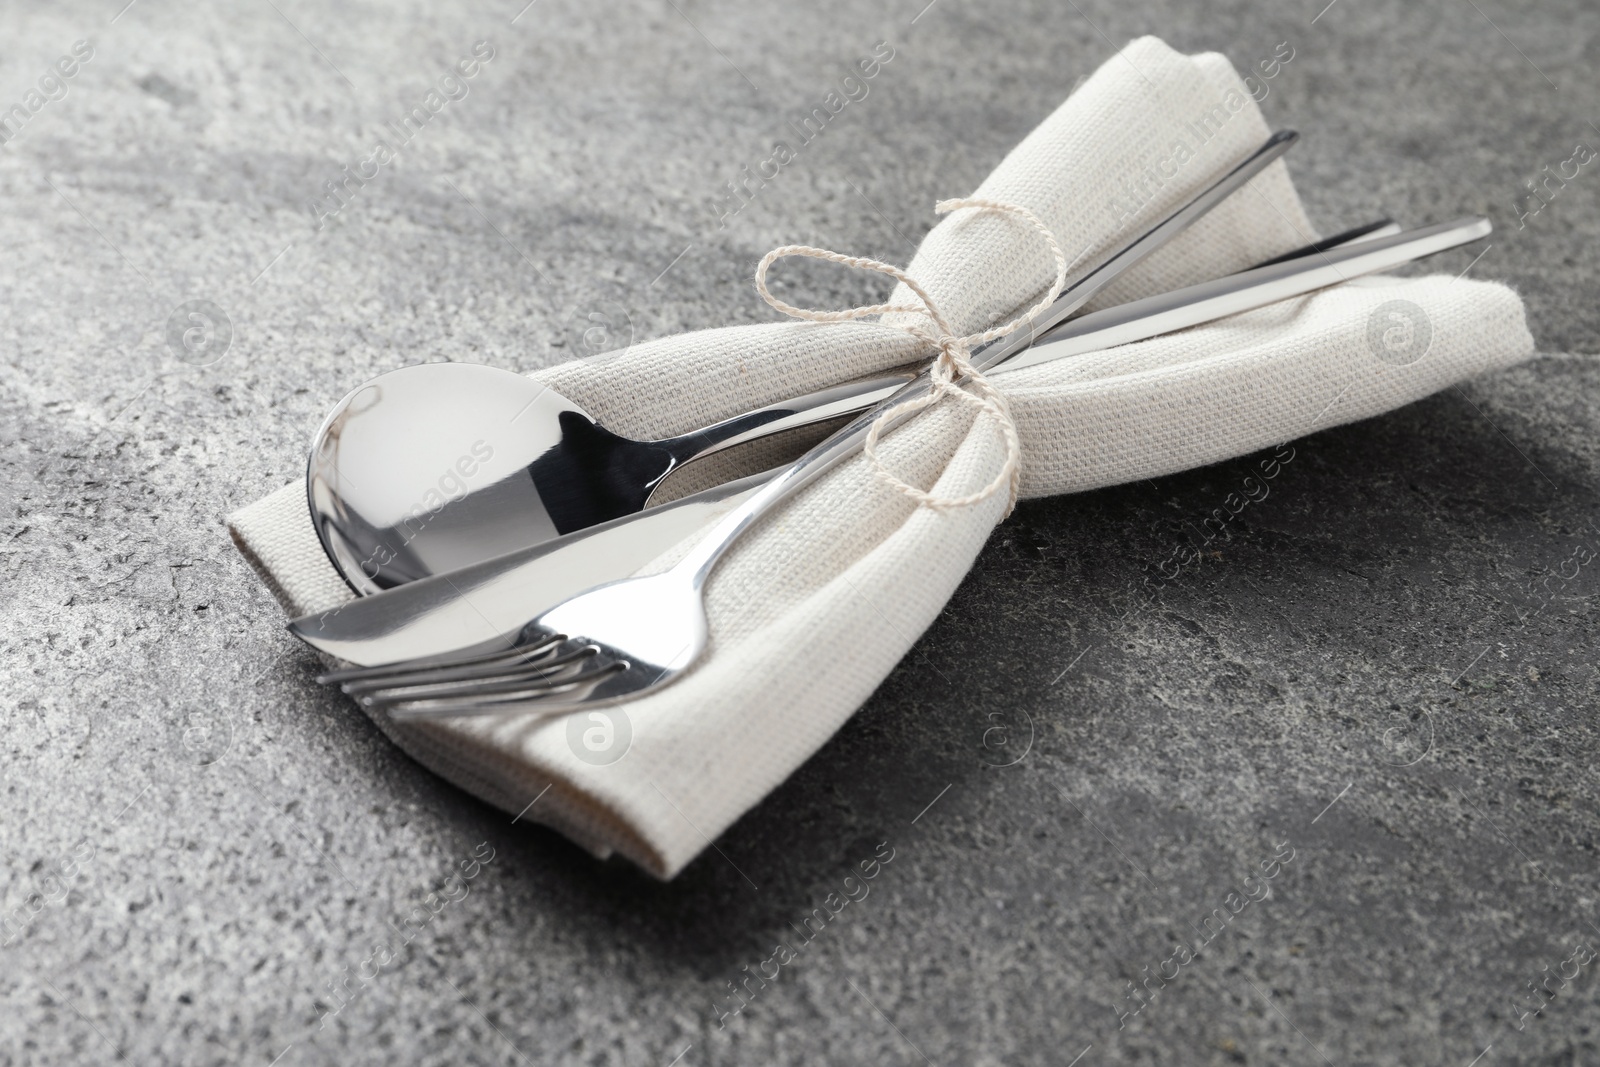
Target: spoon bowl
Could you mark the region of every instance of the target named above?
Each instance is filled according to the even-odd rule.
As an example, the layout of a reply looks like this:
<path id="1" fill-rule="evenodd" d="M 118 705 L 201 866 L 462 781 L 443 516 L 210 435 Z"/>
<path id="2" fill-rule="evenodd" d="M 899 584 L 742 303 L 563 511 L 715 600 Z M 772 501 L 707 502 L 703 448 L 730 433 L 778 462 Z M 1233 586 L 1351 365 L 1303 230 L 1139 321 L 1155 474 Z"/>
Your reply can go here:
<path id="1" fill-rule="evenodd" d="M 898 375 L 832 388 L 747 413 L 677 437 L 642 442 L 611 433 L 575 403 L 534 379 L 489 366 L 435 362 L 388 372 L 358 387 L 335 406 L 316 434 L 307 467 L 308 503 L 317 534 L 335 568 L 358 594 L 367 595 L 436 574 L 457 569 L 643 510 L 666 476 L 687 463 L 761 437 L 830 420 L 860 409 L 863 397 L 891 393 L 911 376 Z"/>

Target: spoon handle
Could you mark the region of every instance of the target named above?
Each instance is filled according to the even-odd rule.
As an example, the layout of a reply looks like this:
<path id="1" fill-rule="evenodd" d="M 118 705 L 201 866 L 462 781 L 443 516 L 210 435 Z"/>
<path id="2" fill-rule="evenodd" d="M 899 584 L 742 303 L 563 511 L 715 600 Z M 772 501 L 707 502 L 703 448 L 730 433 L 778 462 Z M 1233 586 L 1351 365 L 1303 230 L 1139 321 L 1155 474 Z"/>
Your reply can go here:
<path id="1" fill-rule="evenodd" d="M 1190 201 L 1141 236 L 1120 246 L 1116 252 L 1060 295 L 1054 303 L 1023 328 L 973 350 L 971 363 L 980 370 L 988 369 L 1027 347 L 1038 335 L 1065 320 L 1123 273 L 1178 235 L 1281 156 L 1299 138 L 1293 131 L 1279 131 Z M 724 518 L 670 570 L 687 578 L 692 587 L 700 588 L 724 552 L 760 518 L 826 472 L 861 449 L 876 419 L 884 412 L 932 391 L 931 375 L 926 370 L 892 396 L 885 399 L 812 448 Z"/>
<path id="2" fill-rule="evenodd" d="M 906 372 L 831 387 L 741 414 L 683 435 L 653 442 L 673 456 L 675 467 L 751 441 L 785 431 L 828 421 L 843 415 L 856 414 L 914 380 L 917 372 Z"/>

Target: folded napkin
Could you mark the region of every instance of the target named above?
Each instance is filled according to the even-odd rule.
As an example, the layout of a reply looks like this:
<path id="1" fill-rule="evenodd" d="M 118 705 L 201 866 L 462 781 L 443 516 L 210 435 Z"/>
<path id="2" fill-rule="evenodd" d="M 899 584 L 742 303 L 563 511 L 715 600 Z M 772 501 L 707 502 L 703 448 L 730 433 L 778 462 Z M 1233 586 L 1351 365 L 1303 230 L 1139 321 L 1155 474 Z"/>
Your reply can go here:
<path id="1" fill-rule="evenodd" d="M 675 685 L 620 708 L 609 724 L 582 715 L 546 721 L 524 715 L 402 724 L 379 717 L 379 726 L 417 761 L 502 809 L 554 827 L 602 857 L 615 851 L 668 879 L 821 746 L 863 702 L 937 616 L 1008 506 L 1004 492 L 968 508 L 933 511 L 887 489 L 858 455 L 812 485 L 740 540 L 721 562 L 705 590 L 711 640 L 703 660 Z M 1533 350 L 1518 297 L 1504 286 L 1447 277 L 1406 280 L 1370 278 L 1163 338 L 991 377 L 1007 399 L 1021 439 L 1023 497 L 1085 490 L 1212 463 L 1401 406 L 1467 377 L 1529 359 Z M 1128 44 L 1005 158 L 974 195 L 1021 205 L 1039 217 L 1076 262 L 1092 264 L 1117 242 L 1144 230 L 1217 177 L 1270 132 L 1240 78 L 1221 55 L 1182 56 L 1152 37 Z M 880 324 L 783 322 L 712 330 L 642 343 L 606 361 L 566 363 L 534 374 L 618 432 L 646 438 L 676 434 L 795 394 L 931 358 L 913 337 Z M 1047 289 L 1055 267 L 1037 232 L 1002 213 L 956 211 L 930 232 L 909 268 L 958 331 L 978 331 L 1013 316 Z M 1315 239 L 1281 161 L 1098 299 L 1104 307 L 1232 272 Z M 323 556 L 299 480 L 229 518 L 235 540 L 292 616 L 331 608 L 353 597 Z M 944 496 L 972 494 L 996 478 L 1008 454 L 997 426 L 967 405 L 944 402 L 886 436 L 880 455 L 901 479 Z M 601 764 L 573 739 L 588 728 L 631 734 L 622 759 Z"/>

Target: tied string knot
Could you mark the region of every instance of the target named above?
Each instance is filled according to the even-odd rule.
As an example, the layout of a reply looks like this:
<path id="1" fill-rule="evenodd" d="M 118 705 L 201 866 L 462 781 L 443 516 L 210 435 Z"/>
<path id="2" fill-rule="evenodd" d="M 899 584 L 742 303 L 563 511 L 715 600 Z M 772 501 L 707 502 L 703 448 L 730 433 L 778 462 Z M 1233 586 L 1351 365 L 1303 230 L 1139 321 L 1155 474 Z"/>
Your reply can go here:
<path id="1" fill-rule="evenodd" d="M 1004 325 L 976 334 L 958 335 L 923 286 L 903 269 L 870 258 L 854 257 L 808 245 L 781 246 L 764 255 L 754 277 L 757 291 L 770 306 L 791 317 L 812 322 L 842 322 L 891 313 L 920 313 L 926 321 L 883 325 L 908 333 L 938 351 L 929 369 L 931 391 L 886 409 L 873 421 L 862 449 L 877 479 L 925 508 L 947 510 L 979 504 L 1006 488 L 1008 493 L 1007 516 L 1016 503 L 1020 486 L 1021 442 L 1005 398 L 971 361 L 973 347 L 1007 336 L 1023 326 L 1054 302 L 1065 286 L 1068 265 L 1064 253 L 1049 228 L 1029 210 L 1007 202 L 977 198 L 942 200 L 935 205 L 935 213 L 944 214 L 965 208 L 1007 213 L 1028 222 L 1045 240 L 1055 262 L 1055 279 L 1043 297 L 1031 308 Z M 1001 470 L 987 486 L 965 497 L 940 497 L 906 482 L 891 471 L 878 455 L 877 447 L 882 434 L 895 421 L 935 405 L 948 396 L 971 406 L 996 426 L 1006 446 L 1006 458 Z M 921 304 L 881 304 L 838 311 L 797 308 L 771 295 L 765 278 L 773 262 L 791 256 L 813 258 L 888 275 L 907 286 Z"/>

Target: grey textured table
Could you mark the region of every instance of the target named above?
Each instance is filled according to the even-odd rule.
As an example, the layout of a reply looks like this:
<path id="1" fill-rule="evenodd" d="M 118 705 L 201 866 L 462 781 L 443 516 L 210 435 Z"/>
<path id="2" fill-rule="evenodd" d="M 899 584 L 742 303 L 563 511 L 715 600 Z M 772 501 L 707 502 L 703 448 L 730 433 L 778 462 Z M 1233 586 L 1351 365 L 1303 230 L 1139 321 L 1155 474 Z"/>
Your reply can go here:
<path id="1" fill-rule="evenodd" d="M 1519 219 L 1523 182 L 1600 142 L 1600 9 L 1581 0 L 1003 2 L 776 5 L 674 0 L 408 4 L 95 0 L 6 10 L 0 105 L 18 104 L 80 39 L 93 49 L 0 147 L 6 306 L 0 403 L 0 682 L 3 734 L 0 1062 L 230 1064 L 608 1064 L 1589 1063 L 1600 1053 L 1595 702 L 1596 567 L 1575 562 L 1600 547 L 1600 327 L 1591 311 L 1600 264 L 1600 167 L 1586 166 L 1536 215 Z M 462 795 L 399 755 L 353 707 L 313 685 L 314 663 L 226 539 L 221 516 L 295 476 L 320 413 L 351 384 L 393 366 L 446 356 L 529 370 L 573 351 L 575 315 L 622 307 L 636 337 L 769 317 L 749 287 L 751 265 L 770 246 L 800 240 L 904 262 L 941 196 L 961 195 L 1121 42 L 1146 32 L 1247 65 L 1287 40 L 1296 51 L 1263 109 L 1307 135 L 1291 166 L 1316 222 L 1329 231 L 1388 212 L 1411 224 L 1483 211 L 1500 230 L 1472 271 L 1523 291 L 1544 360 L 1302 442 L 1272 490 L 1149 606 L 1128 593 L 1241 479 L 1244 463 L 1023 507 L 1000 528 L 944 616 L 839 736 L 670 885 L 606 862 Z M 880 39 L 897 51 L 878 79 L 754 203 L 719 229 L 715 193 Z M 494 55 L 390 165 L 319 223 L 310 204 L 481 40 Z M 735 1016 L 730 992 L 883 840 L 894 862 Z M 174 358 L 167 318 L 186 300 L 212 300 L 232 321 L 231 349 L 206 368 Z M 494 859 L 436 916 L 413 909 L 476 849 Z M 812 273 L 817 301 L 859 303 L 873 286 L 861 276 Z M 1194 960 L 1167 962 L 1199 930 L 1210 942 Z M 375 975 L 373 950 L 409 939 Z"/>

